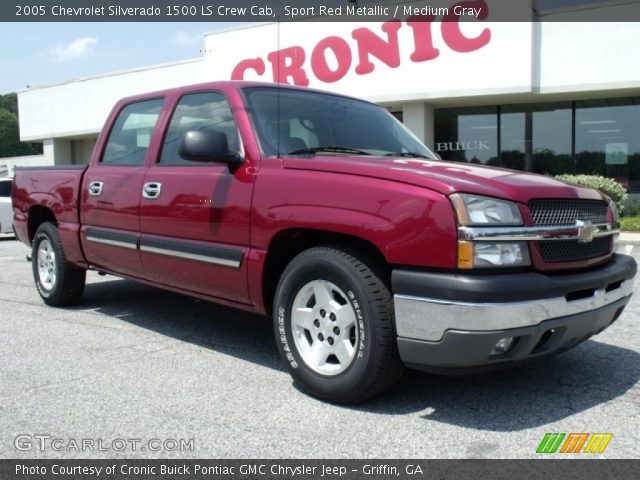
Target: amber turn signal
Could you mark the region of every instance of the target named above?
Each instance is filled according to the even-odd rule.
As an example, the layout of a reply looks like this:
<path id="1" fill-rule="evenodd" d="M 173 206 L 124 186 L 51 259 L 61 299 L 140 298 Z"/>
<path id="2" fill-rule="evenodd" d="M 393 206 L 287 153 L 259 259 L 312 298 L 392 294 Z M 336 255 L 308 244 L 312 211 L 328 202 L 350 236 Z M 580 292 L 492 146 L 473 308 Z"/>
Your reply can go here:
<path id="1" fill-rule="evenodd" d="M 459 269 L 469 269 L 473 268 L 473 260 L 474 252 L 473 243 L 466 241 L 458 241 L 458 259 L 457 264 Z"/>

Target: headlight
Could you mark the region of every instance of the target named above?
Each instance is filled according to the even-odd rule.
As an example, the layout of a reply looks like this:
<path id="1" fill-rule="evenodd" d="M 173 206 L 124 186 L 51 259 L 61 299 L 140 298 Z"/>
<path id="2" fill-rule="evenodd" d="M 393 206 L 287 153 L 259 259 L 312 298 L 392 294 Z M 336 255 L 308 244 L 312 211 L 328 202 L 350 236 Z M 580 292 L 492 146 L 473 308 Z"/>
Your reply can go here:
<path id="1" fill-rule="evenodd" d="M 523 224 L 522 216 L 516 204 L 512 202 L 486 197 L 468 194 L 452 194 L 450 198 L 455 210 L 459 224 L 465 226 L 510 225 L 514 226 Z"/>
<path id="2" fill-rule="evenodd" d="M 611 210 L 612 216 L 614 222 L 619 222 L 620 218 L 618 210 L 615 204 L 615 202 L 611 201 L 609 203 L 609 209 Z"/>
<path id="3" fill-rule="evenodd" d="M 615 223 L 619 223 L 620 219 L 619 213 L 616 205 L 614 201 L 609 201 L 609 207 L 611 214 L 611 220 Z M 621 234 L 617 233 L 612 236 L 612 253 L 617 253 L 619 249 L 620 235 Z"/>
<path id="4" fill-rule="evenodd" d="M 531 263 L 528 246 L 526 242 L 480 242 L 458 241 L 458 268 L 462 269 L 483 268 L 510 267 L 529 266 Z"/>
<path id="5" fill-rule="evenodd" d="M 458 224 L 464 227 L 481 227 L 514 226 L 523 225 L 523 220 L 517 205 L 513 202 L 487 197 L 469 194 L 452 194 L 450 198 L 456 213 Z M 519 267 L 532 265 L 527 242 L 477 242 L 461 240 L 458 243 L 458 259 L 457 266 L 461 269 L 511 267 Z"/>

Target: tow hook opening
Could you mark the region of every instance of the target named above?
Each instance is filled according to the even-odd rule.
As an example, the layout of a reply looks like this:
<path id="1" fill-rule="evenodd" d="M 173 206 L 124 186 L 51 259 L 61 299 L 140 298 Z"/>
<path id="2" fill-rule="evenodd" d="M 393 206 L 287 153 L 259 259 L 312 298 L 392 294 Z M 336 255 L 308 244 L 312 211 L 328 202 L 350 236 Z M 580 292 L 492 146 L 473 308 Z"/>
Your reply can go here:
<path id="1" fill-rule="evenodd" d="M 531 354 L 541 353 L 548 350 L 553 347 L 553 344 L 558 342 L 552 342 L 552 339 L 560 339 L 560 333 L 562 329 L 556 328 L 552 328 L 547 330 L 543 333 L 531 352 Z"/>
<path id="2" fill-rule="evenodd" d="M 624 281 L 620 280 L 616 282 L 610 284 L 606 287 L 605 292 L 608 293 L 612 291 L 616 290 L 621 287 L 621 286 L 623 282 Z"/>
<path id="3" fill-rule="evenodd" d="M 597 289 L 593 288 L 582 290 L 571 292 L 565 296 L 567 302 L 570 302 L 584 299 L 589 298 L 594 296 L 596 290 Z"/>

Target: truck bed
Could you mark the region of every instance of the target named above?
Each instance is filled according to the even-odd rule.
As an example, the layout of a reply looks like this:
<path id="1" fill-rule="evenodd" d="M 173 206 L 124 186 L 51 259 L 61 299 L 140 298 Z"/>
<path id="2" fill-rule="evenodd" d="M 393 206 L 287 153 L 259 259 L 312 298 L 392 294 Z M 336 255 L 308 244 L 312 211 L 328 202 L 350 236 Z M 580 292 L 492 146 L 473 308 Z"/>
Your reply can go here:
<path id="1" fill-rule="evenodd" d="M 81 252 L 79 244 L 78 232 L 79 228 L 79 194 L 86 165 L 71 165 L 67 166 L 39 167 L 21 167 L 16 170 L 13 186 L 14 223 L 18 239 L 29 244 L 35 231 L 29 226 L 38 218 L 39 208 L 43 213 L 47 209 L 53 212 L 65 245 L 69 245 L 70 259 L 75 263 L 79 261 L 84 262 L 81 253 L 78 257 L 73 252 Z"/>

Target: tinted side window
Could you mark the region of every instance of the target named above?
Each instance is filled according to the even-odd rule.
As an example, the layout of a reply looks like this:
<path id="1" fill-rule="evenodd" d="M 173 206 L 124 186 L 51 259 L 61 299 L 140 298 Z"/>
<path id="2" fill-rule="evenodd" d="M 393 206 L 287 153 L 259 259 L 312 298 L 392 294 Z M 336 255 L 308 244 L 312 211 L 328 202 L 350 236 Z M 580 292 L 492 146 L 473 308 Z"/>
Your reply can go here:
<path id="1" fill-rule="evenodd" d="M 0 197 L 10 197 L 11 195 L 11 182 L 9 181 L 0 181 Z"/>
<path id="2" fill-rule="evenodd" d="M 142 165 L 147 150 L 164 101 L 163 99 L 153 99 L 129 104 L 122 109 L 117 117 L 109 136 L 102 159 L 102 164 L 121 165 Z"/>
<path id="3" fill-rule="evenodd" d="M 230 151 L 239 151 L 239 137 L 234 119 L 227 101 L 221 93 L 211 92 L 186 94 L 180 100 L 172 117 L 166 136 L 159 163 L 167 165 L 176 165 L 185 164 L 194 165 L 198 163 L 183 159 L 179 154 L 179 149 L 181 141 L 186 132 L 190 130 L 205 130 L 221 132 L 226 135 Z"/>

